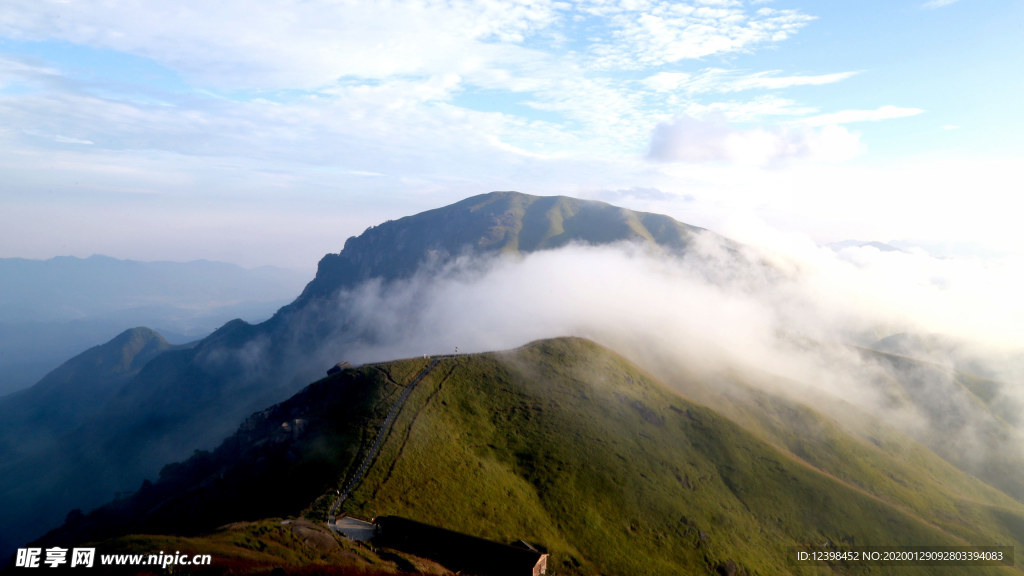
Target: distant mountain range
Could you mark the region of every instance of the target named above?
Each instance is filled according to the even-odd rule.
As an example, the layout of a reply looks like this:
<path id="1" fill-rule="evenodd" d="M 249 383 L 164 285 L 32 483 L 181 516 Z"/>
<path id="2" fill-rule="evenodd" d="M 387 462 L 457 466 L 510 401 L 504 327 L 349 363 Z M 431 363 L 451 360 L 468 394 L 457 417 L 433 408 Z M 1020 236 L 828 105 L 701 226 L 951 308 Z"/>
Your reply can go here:
<path id="1" fill-rule="evenodd" d="M 177 344 L 202 338 L 232 318 L 242 317 L 260 321 L 293 299 L 307 279 L 301 272 L 271 267 L 248 269 L 229 264 L 206 261 L 180 263 L 121 260 L 98 255 L 87 258 L 58 257 L 47 260 L 0 259 L 0 396 L 32 384 L 57 365 L 87 348 L 107 341 L 128 327 L 144 325 L 158 330 Z"/>
<path id="2" fill-rule="evenodd" d="M 642 369 L 609 350 L 581 338 L 543 341 L 512 352 L 444 358 L 409 398 L 370 472 L 345 507 L 355 515 L 402 515 L 500 540 L 523 534 L 547 545 L 560 573 L 789 573 L 783 546 L 827 542 L 839 545 L 898 543 L 1024 545 L 1024 462 L 1005 449 L 1020 426 L 997 392 L 1005 386 L 996 379 L 917 359 L 914 350 L 931 344 L 909 335 L 841 353 L 868 357 L 877 370 L 865 377 L 864 387 L 922 418 L 910 430 L 834 399 L 778 393 L 795 385 L 746 365 L 709 373 L 655 363 Z M 191 545 L 205 546 L 202 534 L 228 522 L 301 514 L 322 523 L 332 495 L 367 449 L 391 404 L 426 359 L 371 364 L 322 379 L 325 368 L 342 359 L 358 364 L 382 359 L 351 354 L 402 336 L 367 324 L 345 296 L 372 286 L 400 286 L 450 270 L 577 245 L 602 246 L 625 243 L 663 258 L 684 259 L 713 285 L 741 281 L 736 270 L 750 270 L 760 284 L 786 275 L 739 244 L 662 216 L 577 199 L 496 192 L 373 227 L 321 260 L 317 273 L 298 298 L 259 325 L 233 319 L 199 342 L 174 347 L 150 329 L 134 329 L 68 362 L 33 388 L 0 401 L 0 456 L 1 553 L 67 520 L 46 542 L 121 536 L 138 531 L 201 535 Z M 390 300 L 383 289 L 376 305 L 399 314 L 416 307 Z M 967 432 L 991 446 L 968 452 L 962 441 Z M 92 514 L 83 514 L 117 494 L 123 497 Z M 378 556 L 380 571 L 397 566 Z M 826 345 L 805 341 L 808 354 Z M 710 239 L 715 251 L 694 249 Z"/>

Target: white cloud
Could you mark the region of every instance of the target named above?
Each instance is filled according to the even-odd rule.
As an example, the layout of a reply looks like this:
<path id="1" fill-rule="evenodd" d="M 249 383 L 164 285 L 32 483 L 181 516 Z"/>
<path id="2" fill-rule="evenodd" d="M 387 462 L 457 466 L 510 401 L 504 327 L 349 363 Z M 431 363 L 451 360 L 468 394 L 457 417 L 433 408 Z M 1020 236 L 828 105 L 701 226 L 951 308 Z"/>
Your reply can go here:
<path id="1" fill-rule="evenodd" d="M 1024 317 L 1024 306 L 1016 296 L 1024 287 L 1024 277 L 1019 273 L 1024 262 L 1019 255 L 996 259 L 935 258 L 920 250 L 882 251 L 870 246 L 845 248 L 835 251 L 821 247 L 802 234 L 777 230 L 755 216 L 734 221 L 727 227 L 730 236 L 758 247 L 787 261 L 797 263 L 796 269 L 801 271 L 799 284 L 791 287 L 815 295 L 822 307 L 822 323 L 832 327 L 860 325 L 859 331 L 876 322 L 876 328 L 900 326 L 902 330 L 940 333 L 1007 349 L 1024 346 L 1024 334 L 1019 323 Z"/>
<path id="2" fill-rule="evenodd" d="M 581 0 L 577 2 L 388 1 L 372 3 L 327 0 L 248 2 L 60 2 L 48 0 L 9 0 L 0 11 L 0 37 L 43 43 L 51 57 L 0 56 L 0 156 L 7 189 L 0 213 L 16 215 L 15 205 L 66 188 L 91 191 L 98 206 L 103 190 L 191 199 L 216 198 L 218 213 L 205 202 L 194 202 L 189 217 L 204 222 L 231 212 L 232 202 L 279 206 L 278 198 L 341 210 L 323 198 L 381 198 L 363 203 L 389 202 L 386 217 L 396 217 L 487 190 L 516 188 L 535 193 L 593 194 L 598 190 L 654 187 L 688 195 L 685 185 L 747 201 L 747 189 L 783 195 L 790 184 L 780 168 L 853 158 L 863 152 L 860 135 L 844 124 L 909 116 L 921 110 L 890 106 L 828 114 L 784 89 L 842 82 L 857 71 L 728 70 L 730 61 L 781 42 L 812 22 L 810 15 L 738 1 Z M 102 64 L 111 53 L 141 57 L 151 69 L 176 77 L 171 89 L 108 76 L 102 67 L 76 68 L 71 54 L 79 47 Z M 69 216 L 67 232 L 49 230 L 60 245 L 89 244 L 95 231 L 74 227 Z M 819 191 L 841 187 L 850 198 L 864 195 L 822 177 L 814 182 Z M 275 237 L 282 242 L 300 226 L 297 217 Z M 823 211 L 845 199 L 818 200 Z M 162 214 L 133 214 L 151 224 Z M 324 247 L 303 248 L 314 261 Z M 380 210 L 359 223 L 374 224 Z M 718 218 L 688 211 L 689 218 Z"/>
<path id="3" fill-rule="evenodd" d="M 639 154 L 651 127 L 666 116 L 665 110 L 693 112 L 694 103 L 654 97 L 640 82 L 624 82 L 607 69 L 617 58 L 624 69 L 649 56 L 649 64 L 752 49 L 757 45 L 780 41 L 812 19 L 796 11 L 744 7 L 741 2 L 515 2 L 433 2 L 416 0 L 367 3 L 319 0 L 297 3 L 282 0 L 253 6 L 241 0 L 210 3 L 191 0 L 156 6 L 137 0 L 113 4 L 14 1 L 0 16 L 0 35 L 22 40 L 53 40 L 142 56 L 182 75 L 195 91 L 135 99 L 111 85 L 69 85 L 1 103 L 22 126 L 76 127 L 71 137 L 105 147 L 147 147 L 194 154 L 294 157 L 316 163 L 354 149 L 352 169 L 386 173 L 381 160 L 370 166 L 357 161 L 389 147 L 422 153 L 430 163 L 445 150 L 433 147 L 451 141 L 453 157 L 468 147 L 492 148 L 526 155 Z M 845 74 L 787 77 L 773 72 L 733 77 L 730 90 L 750 90 L 831 81 Z M 583 50 L 566 50 L 563 44 L 573 16 L 599 17 L 596 29 L 608 32 L 604 38 L 590 38 Z M 477 112 L 464 96 L 478 90 L 516 95 L 519 107 L 516 112 Z M 615 35 L 635 36 L 634 41 L 607 43 Z M 239 89 L 255 90 L 239 100 L 232 94 Z M 460 147 L 454 135 L 469 137 Z M 430 150 L 415 144 L 430 142 Z"/>
<path id="4" fill-rule="evenodd" d="M 804 122 L 811 126 L 831 125 L 864 122 L 871 122 L 915 116 L 924 112 L 922 109 L 901 107 L 886 105 L 873 110 L 849 110 L 807 118 Z"/>
<path id="5" fill-rule="evenodd" d="M 923 7 L 932 9 L 936 8 L 940 8 L 945 6 L 952 5 L 960 0 L 931 0 L 922 4 Z"/>
<path id="6" fill-rule="evenodd" d="M 670 92 L 678 90 L 689 83 L 693 77 L 693 74 L 682 72 L 660 72 L 652 76 L 646 78 L 642 81 L 647 87 L 658 92 Z"/>
<path id="7" fill-rule="evenodd" d="M 597 66 L 607 68 L 638 69 L 714 55 L 748 50 L 758 45 L 783 41 L 814 19 L 796 10 L 781 10 L 766 8 L 748 11 L 737 2 L 707 3 L 652 2 L 628 7 L 624 4 L 612 10 L 603 9 L 602 14 L 608 14 L 611 38 L 598 43 L 591 49 L 597 57 Z"/>
<path id="8" fill-rule="evenodd" d="M 743 100 L 714 101 L 708 104 L 692 103 L 683 106 L 683 112 L 688 115 L 698 117 L 714 116 L 719 115 L 732 122 L 751 123 L 763 122 L 774 117 L 798 117 L 818 113 L 816 108 L 801 105 L 792 99 L 782 98 L 772 95 L 764 95 Z"/>
<path id="9" fill-rule="evenodd" d="M 725 246 L 711 234 L 698 236 L 681 260 L 636 245 L 573 246 L 516 257 L 499 257 L 489 260 L 464 258 L 451 265 L 387 285 L 375 280 L 339 294 L 336 307 L 346 320 L 345 329 L 323 347 L 327 359 L 344 349 L 349 359 L 358 362 L 450 352 L 456 345 L 463 353 L 511 348 L 542 337 L 579 336 L 599 341 L 657 374 L 686 375 L 691 382 L 704 382 L 722 392 L 738 372 L 746 383 L 797 399 L 841 420 L 862 415 L 849 404 L 920 438 L 930 429 L 913 404 L 892 401 L 892 374 L 848 345 L 868 346 L 895 333 L 944 333 L 955 338 L 951 349 L 997 362 L 1006 377 L 998 389 L 1005 399 L 1021 400 L 1020 350 L 1024 309 L 1018 296 L 1024 285 L 1012 269 L 993 270 L 906 253 L 883 253 L 873 249 L 854 249 L 840 255 L 797 236 L 778 237 L 778 232 L 762 226 L 754 232 L 773 247 L 755 251 Z M 963 443 L 964 435 L 993 422 L 991 412 L 965 409 L 958 416 L 965 428 L 940 437 Z M 961 385 L 932 375 L 935 396 L 972 405 L 971 395 L 958 396 Z M 1020 450 L 1019 439 L 1014 435 L 985 450 Z M 333 317 L 330 307 L 310 312 L 318 320 Z M 1017 365 L 999 356 L 1016 351 Z M 946 426 L 949 420 L 933 418 L 931 426 Z M 818 402 L 832 396 L 848 403 Z M 700 385 L 685 391 L 700 393 Z"/>
<path id="10" fill-rule="evenodd" d="M 659 92 L 676 91 L 680 90 L 691 94 L 712 93 L 727 93 L 754 90 L 778 90 L 798 86 L 814 86 L 835 83 L 854 76 L 858 72 L 846 72 L 815 75 L 782 75 L 781 71 L 768 71 L 749 74 L 743 74 L 736 71 L 718 68 L 708 68 L 696 74 L 676 72 L 660 72 L 643 80 L 645 85 Z"/>
<path id="11" fill-rule="evenodd" d="M 976 252 L 985 247 L 990 253 L 1024 256 L 1024 232 L 1017 219 L 1014 185 L 1020 160 L 1011 156 L 997 160 L 965 160 L 951 156 L 937 157 L 930 156 L 889 165 L 793 163 L 784 170 L 742 170 L 735 166 L 710 167 L 687 164 L 662 164 L 661 168 L 686 186 L 681 188 L 697 198 L 679 217 L 718 230 L 733 238 L 738 233 L 727 224 L 731 214 L 753 214 L 778 229 L 798 231 L 823 243 L 851 239 L 897 240 L 901 239 L 934 240 L 974 246 Z"/>
<path id="12" fill-rule="evenodd" d="M 828 161 L 842 161 L 853 157 L 861 153 L 861 145 L 857 136 L 838 126 L 826 126 L 820 129 L 790 127 L 742 129 L 727 124 L 722 118 L 704 119 L 682 116 L 671 122 L 658 125 L 653 132 L 648 157 L 656 161 L 697 163 L 708 162 L 721 162 L 757 166 L 775 166 L 795 160 Z"/>
<path id="13" fill-rule="evenodd" d="M 27 62 L 19 59 L 7 58 L 0 56 L 0 83 L 6 84 L 12 80 L 17 79 L 47 77 L 52 77 L 59 76 L 60 72 L 55 68 Z"/>
<path id="14" fill-rule="evenodd" d="M 340 77 L 385 78 L 393 75 L 459 73 L 471 72 L 490 43 L 513 46 L 527 35 L 551 24 L 558 18 L 558 5 L 551 2 L 477 2 L 460 1 L 441 4 L 423 1 L 361 3 L 317 1 L 296 3 L 283 0 L 255 5 L 241 0 L 227 0 L 213 4 L 196 0 L 159 4 L 138 0 L 114 3 L 86 2 L 65 3 L 52 0 L 10 2 L 0 17 L 0 34 L 17 39 L 36 40 L 54 39 L 144 56 L 180 72 L 198 82 L 223 88 L 313 88 L 332 84 Z"/>
<path id="15" fill-rule="evenodd" d="M 56 135 L 54 138 L 55 141 L 59 143 L 90 145 L 94 144 L 93 141 L 63 136 L 61 135 Z"/>

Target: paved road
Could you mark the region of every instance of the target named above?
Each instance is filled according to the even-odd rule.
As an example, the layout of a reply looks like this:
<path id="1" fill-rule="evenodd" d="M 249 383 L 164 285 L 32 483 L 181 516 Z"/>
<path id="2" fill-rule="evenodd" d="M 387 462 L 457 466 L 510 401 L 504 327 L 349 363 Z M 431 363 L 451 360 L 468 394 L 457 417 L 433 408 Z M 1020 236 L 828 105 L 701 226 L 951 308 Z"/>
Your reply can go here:
<path id="1" fill-rule="evenodd" d="M 331 506 L 328 513 L 328 526 L 337 531 L 336 516 L 342 505 L 361 480 L 373 462 L 397 415 L 404 403 L 418 383 L 439 363 L 441 357 L 434 357 L 429 365 L 418 374 L 405 388 L 395 403 L 389 411 L 383 423 L 373 444 L 354 475 L 349 480 Z"/>

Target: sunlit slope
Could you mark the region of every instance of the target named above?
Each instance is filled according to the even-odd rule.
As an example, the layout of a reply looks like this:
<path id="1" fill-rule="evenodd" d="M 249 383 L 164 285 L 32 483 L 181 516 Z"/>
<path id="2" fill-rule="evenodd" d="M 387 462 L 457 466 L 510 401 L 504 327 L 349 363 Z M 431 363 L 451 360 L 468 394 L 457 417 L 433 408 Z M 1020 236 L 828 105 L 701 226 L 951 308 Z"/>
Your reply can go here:
<path id="1" fill-rule="evenodd" d="M 346 507 L 362 515 L 399 514 L 500 540 L 531 539 L 548 545 L 559 570 L 586 573 L 643 574 L 711 572 L 732 562 L 752 573 L 789 573 L 804 570 L 786 563 L 786 546 L 827 542 L 862 545 L 1020 544 L 988 506 L 943 490 L 943 482 L 923 481 L 934 470 L 905 471 L 904 481 L 914 481 L 925 494 L 909 502 L 890 502 L 836 476 L 826 474 L 777 449 L 713 411 L 684 400 L 617 355 L 584 340 L 564 339 L 538 342 L 512 352 L 445 359 L 412 395 L 384 446 L 377 462 Z M 973 525 L 936 524 L 929 504 L 942 500 L 962 510 Z M 1020 507 L 1008 498 L 1003 513 L 1014 519 L 1024 518 Z M 971 482 L 951 467 L 941 470 L 956 482 Z M 842 453 L 850 439 L 841 435 L 831 439 Z M 877 453 L 871 466 L 886 467 Z"/>
<path id="2" fill-rule="evenodd" d="M 911 440 L 874 422 L 873 442 L 805 406 L 765 394 L 743 397 L 722 382 L 703 380 L 706 389 L 720 388 L 716 411 L 684 398 L 622 357 L 585 339 L 544 340 L 507 352 L 443 357 L 408 398 L 367 475 L 343 507 L 348 513 L 366 517 L 395 514 L 506 542 L 523 538 L 549 548 L 553 574 L 672 574 L 681 573 L 814 574 L 830 570 L 791 565 L 786 554 L 788 545 L 1024 545 L 1024 506 L 955 468 Z M 314 383 L 285 402 L 252 415 L 236 433 L 215 450 L 165 468 L 160 479 L 131 496 L 69 521 L 41 544 L 101 541 L 131 533 L 205 534 L 228 522 L 299 514 L 323 523 L 328 505 L 362 459 L 399 395 L 431 361 L 418 358 L 352 368 Z M 1020 573 L 1009 567 L 973 567 L 971 574 Z M 959 574 L 966 568 L 921 568 L 914 573 Z M 201 536 L 189 544 L 200 550 L 214 541 Z M 881 573 L 846 567 L 841 573 Z M 261 547 L 257 534 L 250 545 Z"/>

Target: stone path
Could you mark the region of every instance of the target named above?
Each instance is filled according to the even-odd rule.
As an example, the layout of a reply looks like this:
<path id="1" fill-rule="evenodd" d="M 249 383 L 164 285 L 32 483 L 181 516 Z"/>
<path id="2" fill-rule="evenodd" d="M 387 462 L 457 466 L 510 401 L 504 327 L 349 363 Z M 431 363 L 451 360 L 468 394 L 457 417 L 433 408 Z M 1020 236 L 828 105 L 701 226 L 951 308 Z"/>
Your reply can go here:
<path id="1" fill-rule="evenodd" d="M 397 415 L 406 400 L 419 382 L 430 373 L 439 362 L 441 358 L 435 357 L 430 364 L 417 375 L 405 388 L 388 413 L 371 448 L 367 453 L 355 474 L 351 477 L 330 507 L 328 514 L 328 526 L 337 531 L 340 525 L 336 520 L 336 516 L 342 505 L 361 480 L 373 462 Z"/>

